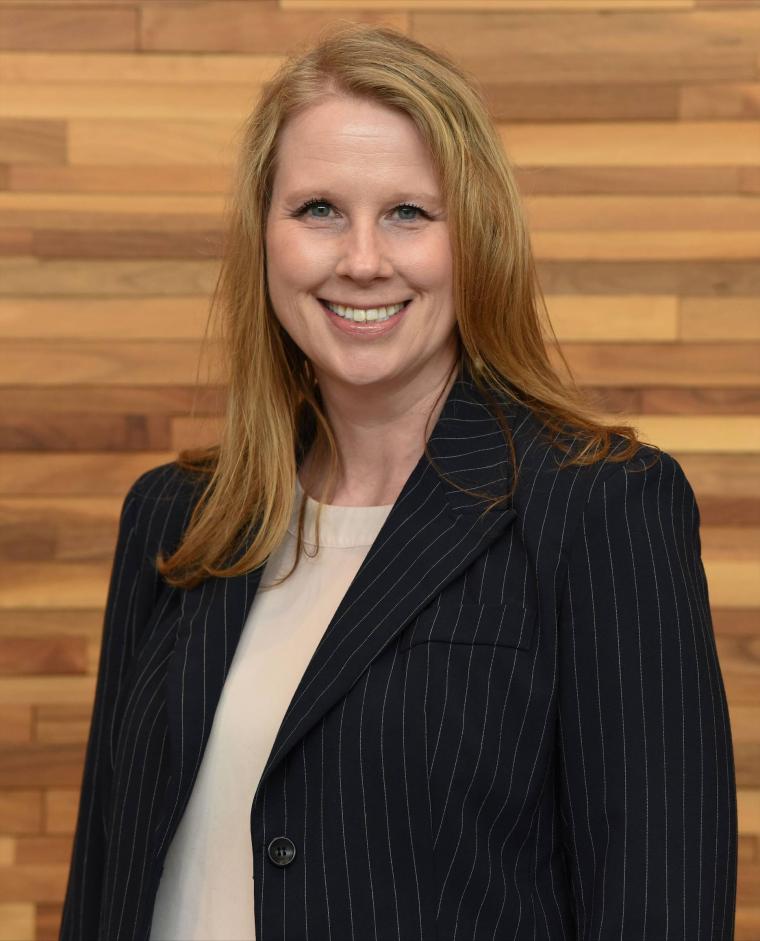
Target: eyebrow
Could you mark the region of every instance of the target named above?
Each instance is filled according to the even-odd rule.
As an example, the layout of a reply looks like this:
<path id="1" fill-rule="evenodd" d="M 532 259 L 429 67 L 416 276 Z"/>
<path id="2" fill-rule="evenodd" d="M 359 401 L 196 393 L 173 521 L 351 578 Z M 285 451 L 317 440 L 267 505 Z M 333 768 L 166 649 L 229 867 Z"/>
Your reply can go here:
<path id="1" fill-rule="evenodd" d="M 285 201 L 295 201 L 304 200 L 315 196 L 321 199 L 340 200 L 340 196 L 329 188 L 316 186 L 294 190 L 285 195 Z M 399 202 L 410 200 L 417 200 L 432 203 L 438 202 L 441 198 L 433 194 L 422 191 L 404 190 L 390 193 L 386 197 L 388 201 Z"/>

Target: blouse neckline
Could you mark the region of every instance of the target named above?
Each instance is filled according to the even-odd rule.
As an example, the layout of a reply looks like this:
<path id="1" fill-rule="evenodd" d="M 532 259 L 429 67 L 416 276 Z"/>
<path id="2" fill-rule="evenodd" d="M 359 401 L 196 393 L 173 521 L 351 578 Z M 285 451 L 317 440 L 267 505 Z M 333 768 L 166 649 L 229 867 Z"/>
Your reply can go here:
<path id="1" fill-rule="evenodd" d="M 394 504 L 363 506 L 347 506 L 324 504 L 321 509 L 319 528 L 319 547 L 340 548 L 349 548 L 371 546 Z M 307 494 L 304 527 L 304 542 L 311 546 L 316 546 L 316 514 L 320 503 Z M 304 491 L 298 476 L 296 476 L 296 493 L 288 531 L 293 537 L 297 535 L 298 512 L 302 495 Z"/>

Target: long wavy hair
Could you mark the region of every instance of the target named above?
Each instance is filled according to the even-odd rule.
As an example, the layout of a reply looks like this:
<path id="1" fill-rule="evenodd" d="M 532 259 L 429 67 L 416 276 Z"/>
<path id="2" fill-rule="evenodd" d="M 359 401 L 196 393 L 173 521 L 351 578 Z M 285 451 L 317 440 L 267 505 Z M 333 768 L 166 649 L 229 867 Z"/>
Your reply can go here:
<path id="1" fill-rule="evenodd" d="M 428 144 L 446 205 L 453 259 L 453 287 L 459 354 L 455 368 L 466 366 L 500 423 L 514 463 L 514 444 L 493 392 L 528 404 L 566 455 L 571 446 L 562 436 L 570 430 L 574 448 L 565 465 L 627 460 L 641 444 L 632 426 L 606 424 L 576 385 L 561 349 L 556 347 L 568 376 L 562 378 L 550 363 L 545 337 L 553 330 L 539 283 L 515 176 L 476 81 L 444 55 L 389 27 L 334 23 L 313 42 L 291 54 L 262 88 L 253 112 L 245 120 L 225 216 L 221 264 L 205 331 L 218 316 L 223 381 L 228 395 L 217 445 L 180 451 L 175 462 L 195 480 L 201 491 L 179 546 L 168 558 L 159 552 L 155 565 L 169 585 L 191 589 L 210 576 L 227 577 L 251 571 L 262 565 L 284 537 L 292 512 L 299 463 L 304 451 L 304 428 L 315 456 L 326 457 L 331 470 L 322 495 L 331 494 L 341 460 L 309 360 L 278 323 L 266 286 L 264 237 L 282 128 L 291 117 L 335 94 L 370 100 L 408 115 Z M 299 507 L 296 562 L 278 584 L 292 573 L 303 549 L 304 496 Z M 483 512 L 510 498 L 512 490 L 491 501 Z M 611 449 L 615 433 L 628 442 Z M 426 425 L 423 453 L 436 465 L 428 450 Z"/>

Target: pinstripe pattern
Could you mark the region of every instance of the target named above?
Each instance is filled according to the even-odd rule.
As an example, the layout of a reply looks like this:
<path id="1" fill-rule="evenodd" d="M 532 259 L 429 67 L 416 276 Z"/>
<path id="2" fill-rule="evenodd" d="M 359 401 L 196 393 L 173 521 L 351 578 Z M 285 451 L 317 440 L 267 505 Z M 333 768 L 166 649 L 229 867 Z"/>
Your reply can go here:
<path id="1" fill-rule="evenodd" d="M 734 927 L 737 845 L 734 763 L 726 698 L 715 646 L 699 538 L 699 510 L 679 463 L 666 453 L 649 469 L 649 447 L 625 463 L 564 468 L 532 412 L 511 403 L 506 406 L 521 470 L 512 506 L 478 517 L 484 504 L 438 476 L 424 455 L 417 464 L 336 611 L 292 697 L 252 801 L 250 823 L 257 941 L 365 941 L 549 939 L 732 941 Z M 177 546 L 197 493 L 175 464 L 164 464 L 141 475 L 125 498 L 106 612 L 99 673 L 60 939 L 147 940 L 163 861 L 191 793 L 224 681 L 263 570 L 181 591 L 163 585 L 149 563 L 152 553 Z M 497 424 L 467 374 L 453 385 L 428 444 L 438 464 L 460 484 L 499 491 L 510 478 L 507 451 Z M 297 850 L 292 863 L 280 867 L 269 859 L 266 846 L 275 836 L 289 836 Z"/>

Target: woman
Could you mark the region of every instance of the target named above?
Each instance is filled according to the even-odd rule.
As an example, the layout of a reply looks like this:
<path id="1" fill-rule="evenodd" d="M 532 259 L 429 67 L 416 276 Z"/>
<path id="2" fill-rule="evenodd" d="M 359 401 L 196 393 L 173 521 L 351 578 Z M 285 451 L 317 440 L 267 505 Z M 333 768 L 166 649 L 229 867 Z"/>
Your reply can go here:
<path id="1" fill-rule="evenodd" d="M 230 390 L 221 443 L 144 472 L 124 500 L 106 614 L 100 666 L 61 939 L 404 939 L 729 939 L 733 933 L 737 845 L 734 766 L 728 711 L 714 641 L 693 490 L 673 457 L 637 440 L 632 427 L 603 425 L 553 370 L 543 340 L 539 289 L 513 175 L 480 95 L 447 59 L 389 28 L 346 27 L 289 61 L 266 87 L 245 131 L 216 303 L 223 311 Z"/>

